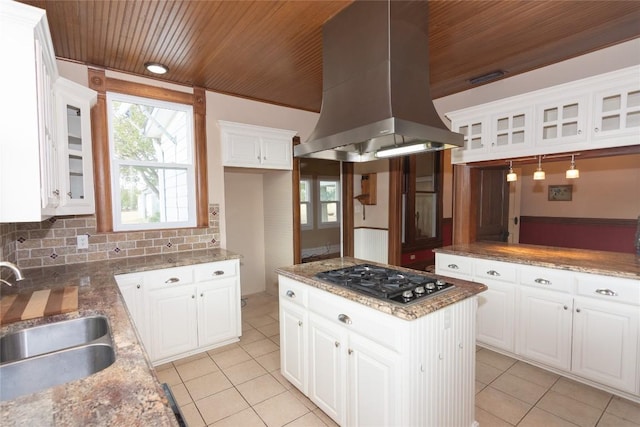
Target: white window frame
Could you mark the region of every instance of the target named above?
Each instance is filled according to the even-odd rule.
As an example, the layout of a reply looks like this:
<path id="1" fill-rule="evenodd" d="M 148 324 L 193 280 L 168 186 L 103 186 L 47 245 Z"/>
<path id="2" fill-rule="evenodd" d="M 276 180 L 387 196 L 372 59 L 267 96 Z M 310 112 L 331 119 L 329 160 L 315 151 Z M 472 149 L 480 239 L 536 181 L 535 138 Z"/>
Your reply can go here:
<path id="1" fill-rule="evenodd" d="M 314 181 L 313 177 L 309 176 L 304 176 L 300 178 L 301 184 L 303 181 L 307 183 L 308 191 L 308 196 L 309 200 L 305 202 L 300 198 L 300 208 L 303 204 L 307 204 L 307 224 L 300 224 L 301 230 L 312 230 L 315 228 L 314 221 L 314 196 L 315 192 L 314 187 Z"/>
<path id="2" fill-rule="evenodd" d="M 194 119 L 193 106 L 184 104 L 112 92 L 106 92 L 107 104 L 108 132 L 112 201 L 113 225 L 114 231 L 131 231 L 161 229 L 169 229 L 193 227 L 197 226 L 194 153 L 195 144 L 194 133 Z M 112 101 L 119 101 L 147 105 L 179 111 L 186 113 L 188 122 L 192 125 L 186 127 L 186 137 L 189 142 L 187 149 L 187 158 L 190 163 L 168 163 L 121 160 L 115 157 L 115 147 L 113 141 L 113 116 Z M 120 166 L 142 166 L 160 169 L 185 169 L 187 173 L 187 187 L 188 219 L 183 221 L 123 224 L 120 215 L 121 211 L 120 176 Z"/>
<path id="3" fill-rule="evenodd" d="M 341 181 L 340 177 L 330 176 L 321 176 L 316 178 L 317 197 L 316 199 L 318 204 L 316 209 L 318 221 L 317 222 L 317 228 L 319 229 L 334 228 L 341 227 L 341 201 L 342 197 L 341 192 Z M 320 185 L 321 181 L 330 181 L 336 183 L 337 193 L 337 200 L 324 202 L 320 200 Z M 327 203 L 337 203 L 337 222 L 322 222 L 322 206 Z"/>

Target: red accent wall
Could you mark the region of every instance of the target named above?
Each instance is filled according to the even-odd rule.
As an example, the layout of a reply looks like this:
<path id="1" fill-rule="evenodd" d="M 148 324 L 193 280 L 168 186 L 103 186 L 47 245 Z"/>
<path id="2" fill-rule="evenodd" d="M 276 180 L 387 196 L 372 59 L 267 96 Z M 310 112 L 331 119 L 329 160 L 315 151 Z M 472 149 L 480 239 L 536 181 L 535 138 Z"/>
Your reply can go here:
<path id="1" fill-rule="evenodd" d="M 635 253 L 634 239 L 636 234 L 637 220 L 598 219 L 576 218 L 530 217 L 520 217 L 520 243 L 528 244 L 608 251 L 630 253 Z"/>

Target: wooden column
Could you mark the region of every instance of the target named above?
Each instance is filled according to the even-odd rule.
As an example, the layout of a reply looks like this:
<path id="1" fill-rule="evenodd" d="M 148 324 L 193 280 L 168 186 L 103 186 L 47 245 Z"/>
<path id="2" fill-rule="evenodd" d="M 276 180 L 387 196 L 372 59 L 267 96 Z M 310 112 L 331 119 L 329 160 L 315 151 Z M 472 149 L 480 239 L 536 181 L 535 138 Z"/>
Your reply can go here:
<path id="1" fill-rule="evenodd" d="M 478 186 L 478 170 L 466 165 L 454 165 L 454 189 L 453 212 L 453 244 L 459 244 L 476 242 L 477 228 L 478 199 L 476 190 Z"/>
<path id="2" fill-rule="evenodd" d="M 96 69 L 88 68 L 89 83 L 89 87 L 97 92 L 97 101 L 91 110 L 91 118 L 94 186 L 96 216 L 96 228 L 97 232 L 113 232 L 112 205 L 110 171 L 110 162 L 108 138 L 107 121 L 106 84 L 105 71 Z"/>
<path id="3" fill-rule="evenodd" d="M 354 256 L 354 207 L 353 209 L 354 197 L 353 185 L 354 165 L 350 162 L 342 162 L 342 201 L 343 213 L 342 217 L 343 225 L 343 233 L 342 244 L 343 256 Z"/>
<path id="4" fill-rule="evenodd" d="M 198 87 L 194 87 L 193 100 L 194 122 L 194 160 L 196 204 L 196 223 L 198 227 L 209 227 L 208 199 L 208 184 L 207 161 L 206 122 L 206 92 L 204 88 Z"/>
<path id="5" fill-rule="evenodd" d="M 301 251 L 301 235 L 300 212 L 300 161 L 298 157 L 293 157 L 292 180 L 292 191 L 293 229 L 293 258 L 294 264 L 299 264 L 302 262 Z M 301 142 L 299 136 L 294 136 L 292 143 L 294 147 Z"/>
<path id="6" fill-rule="evenodd" d="M 389 208 L 388 231 L 388 264 L 400 266 L 402 253 L 401 221 L 402 187 L 402 157 L 389 159 Z"/>

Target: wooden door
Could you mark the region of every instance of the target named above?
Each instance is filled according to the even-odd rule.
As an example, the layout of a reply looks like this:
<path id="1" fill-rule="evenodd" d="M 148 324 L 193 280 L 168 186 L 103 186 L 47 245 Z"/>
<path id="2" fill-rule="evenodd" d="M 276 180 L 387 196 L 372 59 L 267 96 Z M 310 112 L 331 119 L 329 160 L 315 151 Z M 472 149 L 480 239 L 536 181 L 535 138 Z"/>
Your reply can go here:
<path id="1" fill-rule="evenodd" d="M 508 227 L 509 201 L 509 188 L 506 178 L 507 169 L 481 169 L 479 172 L 479 204 L 477 230 L 477 240 L 501 241 L 506 242 L 509 234 Z"/>

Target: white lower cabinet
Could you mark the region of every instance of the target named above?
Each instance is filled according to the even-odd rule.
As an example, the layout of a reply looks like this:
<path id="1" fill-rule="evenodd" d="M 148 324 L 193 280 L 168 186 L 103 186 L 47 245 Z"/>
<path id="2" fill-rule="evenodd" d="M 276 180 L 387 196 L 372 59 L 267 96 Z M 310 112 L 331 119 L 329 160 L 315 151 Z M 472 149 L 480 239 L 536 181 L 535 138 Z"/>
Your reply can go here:
<path id="1" fill-rule="evenodd" d="M 407 321 L 286 277 L 279 276 L 281 356 L 281 371 L 283 376 L 310 398 L 317 406 L 341 426 L 421 426 L 425 425 L 472 426 L 474 422 L 474 395 L 475 351 L 474 339 L 476 299 L 470 298 L 414 320 Z M 436 396 L 445 396 L 441 402 Z"/>
<path id="2" fill-rule="evenodd" d="M 478 296 L 477 339 L 496 348 L 511 352 L 514 352 L 515 324 L 515 301 L 516 289 L 513 284 L 507 284 L 495 281 L 486 280 L 482 281 L 489 289 Z"/>
<path id="3" fill-rule="evenodd" d="M 638 388 L 638 327 L 640 319 L 640 307 L 607 302 L 589 298 L 576 297 L 575 302 L 573 337 L 573 352 L 572 371 L 576 374 L 588 379 L 625 391 L 636 394 L 640 394 Z"/>
<path id="4" fill-rule="evenodd" d="M 568 371 L 571 366 L 571 348 L 573 299 L 571 295 L 567 295 L 556 292 L 537 289 L 524 288 L 520 290 L 518 335 L 519 339 L 518 352 L 523 356 L 556 368 Z"/>
<path id="5" fill-rule="evenodd" d="M 519 359 L 539 363 L 573 378 L 599 386 L 640 402 L 640 282 L 636 280 L 511 263 L 511 270 L 503 268 L 505 263 L 448 254 L 436 253 L 436 273 L 447 275 L 447 266 L 473 264 L 467 279 L 486 284 L 489 290 L 478 295 L 477 343 L 509 353 Z"/>
<path id="6" fill-rule="evenodd" d="M 239 269 L 238 260 L 229 260 L 195 265 L 120 275 L 115 277 L 150 360 L 156 365 L 233 342 L 238 341 L 241 334 Z"/>

